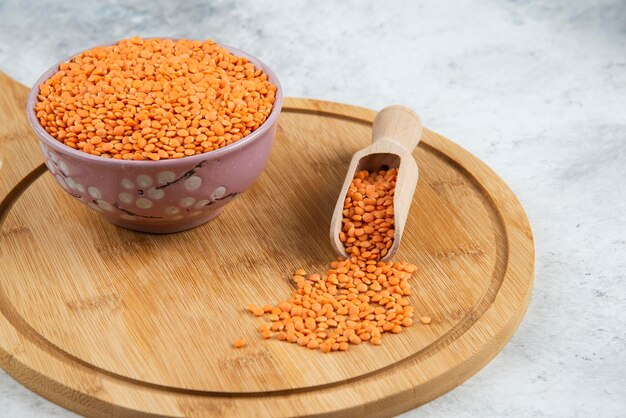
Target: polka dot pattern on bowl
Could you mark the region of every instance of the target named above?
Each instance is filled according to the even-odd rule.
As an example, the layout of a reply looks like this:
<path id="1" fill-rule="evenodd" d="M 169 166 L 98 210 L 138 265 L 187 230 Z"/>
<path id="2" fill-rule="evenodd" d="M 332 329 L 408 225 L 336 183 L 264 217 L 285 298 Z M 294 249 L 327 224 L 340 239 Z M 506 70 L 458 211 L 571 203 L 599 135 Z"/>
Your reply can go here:
<path id="1" fill-rule="evenodd" d="M 214 204 L 235 196 L 239 193 L 227 193 L 226 186 L 211 186 L 201 176 L 202 163 L 185 173 L 178 175 L 174 171 L 166 170 L 155 173 L 142 173 L 135 176 L 123 176 L 112 188 L 110 182 L 105 186 L 90 184 L 88 179 L 83 182 L 79 170 L 73 170 L 70 163 L 64 160 L 53 151 L 46 150 L 42 145 L 46 165 L 62 188 L 95 211 L 115 215 L 124 220 L 134 220 L 138 218 L 147 218 L 177 221 L 187 216 L 197 217 Z"/>

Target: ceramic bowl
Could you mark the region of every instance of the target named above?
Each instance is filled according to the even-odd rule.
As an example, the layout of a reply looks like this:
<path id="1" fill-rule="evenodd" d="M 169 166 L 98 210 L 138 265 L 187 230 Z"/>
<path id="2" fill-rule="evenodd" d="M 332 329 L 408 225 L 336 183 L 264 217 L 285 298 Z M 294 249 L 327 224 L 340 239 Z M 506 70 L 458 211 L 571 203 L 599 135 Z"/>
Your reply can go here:
<path id="1" fill-rule="evenodd" d="M 155 233 L 168 233 L 186 230 L 207 222 L 219 214 L 226 205 L 251 186 L 263 170 L 269 158 L 283 99 L 281 86 L 275 74 L 261 61 L 242 51 L 222 45 L 235 55 L 243 56 L 267 74 L 270 81 L 277 87 L 275 104 L 267 120 L 255 131 L 238 141 L 217 150 L 178 159 L 151 161 L 131 161 L 111 159 L 95 156 L 73 149 L 50 136 L 40 124 L 34 110 L 40 85 L 57 71 L 60 63 L 55 65 L 45 72 L 30 91 L 27 102 L 27 114 L 30 125 L 36 134 L 47 166 L 59 185 L 71 196 L 116 225 L 134 230 Z"/>

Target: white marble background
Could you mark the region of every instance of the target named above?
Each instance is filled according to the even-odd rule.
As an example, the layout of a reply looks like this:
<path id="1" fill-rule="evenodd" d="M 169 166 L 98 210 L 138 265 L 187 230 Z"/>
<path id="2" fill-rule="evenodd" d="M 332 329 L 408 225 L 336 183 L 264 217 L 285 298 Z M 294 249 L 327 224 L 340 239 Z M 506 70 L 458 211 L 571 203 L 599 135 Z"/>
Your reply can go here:
<path id="1" fill-rule="evenodd" d="M 466 0 L 454 2 L 400 1 L 262 1 L 137 1 L 0 1 L 0 69 L 28 86 L 55 61 L 78 50 L 131 35 L 212 38 L 255 54 L 277 71 L 287 95 L 319 98 L 376 108 L 395 103 L 410 105 L 420 113 L 428 127 L 450 137 L 485 161 L 513 188 L 527 211 L 536 239 L 536 277 L 534 293 L 526 318 L 508 345 L 487 367 L 449 394 L 405 415 L 409 417 L 530 417 L 626 417 L 626 113 L 626 2 L 618 0 L 588 1 L 524 1 Z M 0 373 L 0 417 L 74 416 L 69 412 L 33 394 L 7 376 Z"/>

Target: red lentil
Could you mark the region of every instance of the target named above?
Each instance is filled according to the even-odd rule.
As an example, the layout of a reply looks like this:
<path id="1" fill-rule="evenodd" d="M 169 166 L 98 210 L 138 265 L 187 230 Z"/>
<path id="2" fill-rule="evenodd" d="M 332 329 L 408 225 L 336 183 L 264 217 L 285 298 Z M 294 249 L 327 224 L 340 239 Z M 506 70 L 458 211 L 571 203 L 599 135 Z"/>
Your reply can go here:
<path id="1" fill-rule="evenodd" d="M 262 309 L 250 304 L 247 309 L 255 315 L 261 311 L 272 323 L 260 325 L 259 331 L 265 339 L 271 338 L 271 330 L 281 330 L 277 339 L 303 346 L 326 353 L 333 351 L 347 351 L 350 346 L 368 342 L 374 345 L 381 345 L 383 333 L 401 333 L 403 329 L 413 324 L 414 309 L 406 297 L 411 294 L 410 278 L 417 268 L 405 262 L 384 262 L 380 261 L 390 247 L 394 236 L 393 202 L 397 173 L 396 169 L 374 173 L 363 171 L 357 173 L 349 189 L 344 206 L 344 226 L 340 237 L 351 257 L 332 262 L 326 274 L 309 274 L 303 269 L 296 270 L 292 277 L 296 288 L 287 300 L 279 301 L 276 308 L 267 306 Z M 274 308 L 281 316 L 273 316 L 269 314 Z M 429 323 L 431 318 L 421 317 L 420 322 Z"/>
<path id="2" fill-rule="evenodd" d="M 393 202 L 397 175 L 397 169 L 391 169 L 387 171 L 379 171 L 372 174 L 365 170 L 357 172 L 349 188 L 344 203 L 343 218 L 343 227 L 339 238 L 344 244 L 346 251 L 350 256 L 354 256 L 368 260 L 378 260 L 386 255 L 393 242 L 393 238 L 395 234 Z"/>
<path id="3" fill-rule="evenodd" d="M 238 141 L 258 128 L 269 116 L 275 100 L 276 86 L 269 82 L 267 75 L 243 57 L 236 56 L 210 40 L 204 41 L 134 38 L 119 41 L 116 45 L 90 49 L 61 64 L 57 72 L 40 85 L 35 111 L 40 124 L 53 137 L 72 148 L 94 155 L 107 158 L 141 160 L 156 160 L 189 156 L 211 151 Z"/>

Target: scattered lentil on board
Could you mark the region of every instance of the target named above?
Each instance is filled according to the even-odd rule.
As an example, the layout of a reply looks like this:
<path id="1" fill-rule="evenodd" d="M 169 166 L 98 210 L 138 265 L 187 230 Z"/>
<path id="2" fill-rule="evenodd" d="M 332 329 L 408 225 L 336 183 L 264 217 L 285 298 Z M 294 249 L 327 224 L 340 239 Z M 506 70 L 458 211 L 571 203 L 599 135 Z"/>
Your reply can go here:
<path id="1" fill-rule="evenodd" d="M 235 56 L 211 40 L 202 41 L 161 39 L 143 39 L 135 37 L 120 41 L 114 45 L 90 49 L 61 64 L 58 71 L 40 85 L 35 111 L 40 124 L 54 138 L 70 147 L 90 154 L 107 158 L 141 160 L 155 160 L 184 157 L 215 150 L 242 139 L 263 124 L 271 112 L 276 94 L 276 86 L 269 82 L 267 75 L 244 57 Z"/>
<path id="2" fill-rule="evenodd" d="M 393 242 L 394 235 L 393 202 L 397 173 L 397 168 L 373 173 L 359 171 L 352 182 L 344 203 L 344 227 L 340 237 L 351 257 L 332 262 L 326 274 L 309 274 L 303 269 L 296 270 L 292 278 L 296 288 L 288 299 L 280 301 L 274 307 L 266 305 L 262 308 L 250 303 L 246 308 L 255 316 L 264 316 L 272 322 L 261 324 L 259 331 L 265 340 L 273 337 L 272 331 L 279 331 L 277 339 L 326 353 L 348 350 L 350 346 L 368 342 L 374 345 L 381 345 L 383 333 L 401 333 L 403 329 L 412 325 L 415 311 L 407 298 L 412 292 L 409 281 L 417 267 L 405 262 L 380 262 Z M 420 323 L 427 324 L 426 320 L 421 316 Z"/>
<path id="3" fill-rule="evenodd" d="M 242 339 L 237 339 L 233 342 L 233 346 L 236 348 L 241 348 L 245 346 L 246 344 L 246 342 Z"/>

